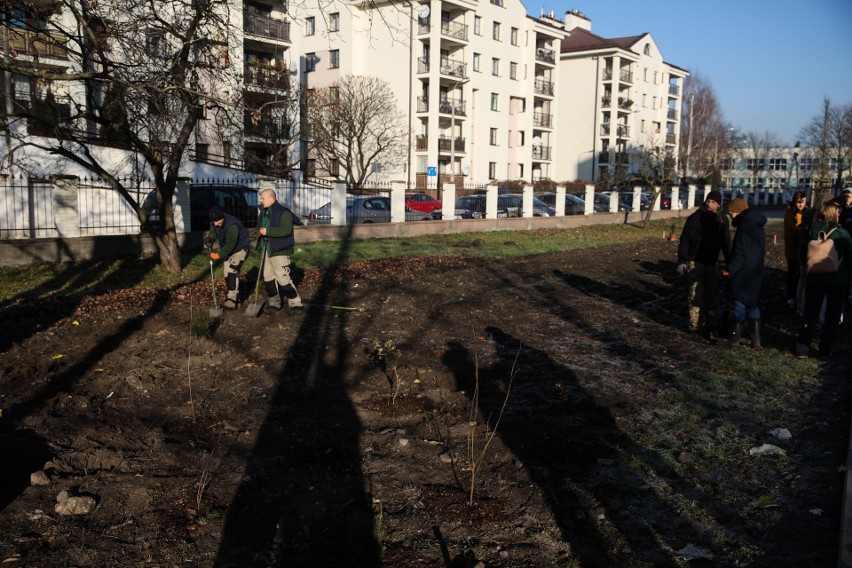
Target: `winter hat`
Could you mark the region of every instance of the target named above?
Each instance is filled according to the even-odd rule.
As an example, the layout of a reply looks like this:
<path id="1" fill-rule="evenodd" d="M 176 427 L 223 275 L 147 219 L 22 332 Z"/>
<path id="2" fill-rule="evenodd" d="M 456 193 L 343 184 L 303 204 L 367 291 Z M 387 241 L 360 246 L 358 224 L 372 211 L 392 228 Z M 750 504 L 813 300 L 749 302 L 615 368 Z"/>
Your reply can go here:
<path id="1" fill-rule="evenodd" d="M 712 190 L 706 195 L 705 201 L 712 200 L 719 204 L 723 203 L 722 202 L 722 196 L 719 190 Z"/>
<path id="2" fill-rule="evenodd" d="M 727 205 L 727 210 L 732 213 L 741 213 L 749 207 L 747 201 L 742 198 L 735 198 Z"/>
<path id="3" fill-rule="evenodd" d="M 841 193 L 841 195 L 845 194 L 849 194 L 852 193 L 852 187 L 846 187 Z"/>
<path id="4" fill-rule="evenodd" d="M 209 217 L 211 222 L 215 222 L 220 220 L 224 218 L 224 211 L 218 206 L 213 206 L 209 213 Z"/>

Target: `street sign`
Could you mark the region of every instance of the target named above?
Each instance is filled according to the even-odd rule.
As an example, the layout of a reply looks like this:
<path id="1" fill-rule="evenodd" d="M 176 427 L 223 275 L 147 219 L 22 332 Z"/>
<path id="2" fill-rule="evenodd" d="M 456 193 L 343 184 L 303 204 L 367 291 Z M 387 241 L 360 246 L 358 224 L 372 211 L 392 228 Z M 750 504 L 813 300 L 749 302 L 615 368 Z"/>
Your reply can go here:
<path id="1" fill-rule="evenodd" d="M 436 177 L 437 175 L 437 167 L 433 166 L 429 166 L 431 167 L 427 167 L 427 171 L 428 177 Z"/>

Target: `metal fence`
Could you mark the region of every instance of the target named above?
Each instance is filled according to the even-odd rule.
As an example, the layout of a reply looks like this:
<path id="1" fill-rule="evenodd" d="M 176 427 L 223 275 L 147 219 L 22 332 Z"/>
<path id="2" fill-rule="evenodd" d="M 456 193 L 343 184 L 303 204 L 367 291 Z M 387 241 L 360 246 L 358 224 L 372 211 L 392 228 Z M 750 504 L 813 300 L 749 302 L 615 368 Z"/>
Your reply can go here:
<path id="1" fill-rule="evenodd" d="M 78 185 L 78 204 L 80 220 L 80 236 L 127 234 L 139 233 L 140 228 L 138 216 L 129 203 L 108 183 L 99 179 L 81 179 Z M 123 185 L 139 205 L 143 203 L 146 197 L 154 188 L 149 180 L 124 180 Z"/>
<path id="2" fill-rule="evenodd" d="M 35 178 L 13 177 L 7 177 L 0 180 L 0 239 L 48 238 L 57 236 L 56 227 L 53 211 L 52 182 Z"/>

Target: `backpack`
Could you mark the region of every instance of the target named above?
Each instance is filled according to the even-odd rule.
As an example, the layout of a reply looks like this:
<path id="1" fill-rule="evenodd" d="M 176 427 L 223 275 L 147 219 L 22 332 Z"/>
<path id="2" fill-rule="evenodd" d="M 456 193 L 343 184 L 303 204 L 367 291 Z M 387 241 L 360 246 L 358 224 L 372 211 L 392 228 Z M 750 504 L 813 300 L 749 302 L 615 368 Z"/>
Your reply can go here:
<path id="1" fill-rule="evenodd" d="M 807 253 L 807 268 L 809 273 L 830 273 L 839 271 L 840 259 L 832 239 L 827 238 L 838 228 L 836 227 L 827 232 L 819 231 L 817 238 L 808 242 Z"/>

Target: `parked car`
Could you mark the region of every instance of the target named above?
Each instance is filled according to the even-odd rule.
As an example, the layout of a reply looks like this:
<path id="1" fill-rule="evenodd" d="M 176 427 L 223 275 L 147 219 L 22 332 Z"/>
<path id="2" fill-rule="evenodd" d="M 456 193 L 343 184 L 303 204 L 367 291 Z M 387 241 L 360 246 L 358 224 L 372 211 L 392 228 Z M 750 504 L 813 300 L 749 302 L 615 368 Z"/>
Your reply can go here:
<path id="1" fill-rule="evenodd" d="M 595 193 L 594 196 L 595 210 L 601 212 L 610 212 L 610 194 L 606 193 Z M 631 204 L 623 202 L 618 202 L 617 211 L 621 212 L 630 211 L 633 209 Z"/>
<path id="2" fill-rule="evenodd" d="M 214 205 L 218 205 L 226 212 L 236 217 L 247 228 L 254 228 L 257 224 L 259 202 L 257 190 L 243 185 L 235 184 L 191 184 L 190 189 L 190 231 L 203 231 L 210 228 L 209 211 Z M 156 191 L 151 191 L 143 202 L 142 206 L 148 213 L 149 223 L 154 230 L 160 230 L 162 226 L 157 207 Z"/>
<path id="3" fill-rule="evenodd" d="M 585 201 L 576 195 L 572 194 L 565 194 L 565 215 L 581 215 L 585 213 Z M 556 193 L 543 193 L 536 195 L 538 199 L 551 208 L 555 208 L 556 198 Z"/>
<path id="4" fill-rule="evenodd" d="M 456 215 L 459 216 L 458 210 L 465 210 L 467 214 L 462 214 L 462 218 L 484 218 L 486 210 L 486 196 L 482 194 L 462 196 L 456 202 L 455 207 L 457 211 Z M 497 201 L 497 217 L 522 217 L 523 198 L 520 194 L 498 194 Z M 539 199 L 533 197 L 533 216 L 555 216 L 555 210 Z"/>
<path id="5" fill-rule="evenodd" d="M 391 207 L 390 198 L 385 196 L 355 196 L 347 195 L 346 224 L 391 222 Z M 331 201 L 321 207 L 310 211 L 308 215 L 308 224 L 331 224 Z M 432 220 L 432 215 L 419 211 L 415 211 L 405 206 L 405 221 L 411 221 Z"/>
<path id="6" fill-rule="evenodd" d="M 431 214 L 438 212 L 442 209 L 442 202 L 439 200 L 426 193 L 420 192 L 415 193 L 410 193 L 405 195 L 405 202 L 406 206 L 413 210 Z"/>

